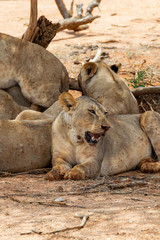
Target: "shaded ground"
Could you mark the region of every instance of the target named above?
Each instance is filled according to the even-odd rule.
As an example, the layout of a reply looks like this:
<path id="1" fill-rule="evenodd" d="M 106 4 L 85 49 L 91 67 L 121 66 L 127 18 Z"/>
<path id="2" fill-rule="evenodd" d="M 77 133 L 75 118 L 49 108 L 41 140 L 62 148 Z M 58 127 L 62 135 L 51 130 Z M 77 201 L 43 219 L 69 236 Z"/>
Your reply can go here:
<path id="1" fill-rule="evenodd" d="M 159 225 L 160 215 L 160 174 L 143 174 L 135 171 L 104 179 L 81 181 L 67 181 L 49 182 L 44 179 L 45 175 L 30 174 L 4 177 L 0 177 L 0 217 L 1 221 L 0 228 L 0 239 L 26 239 L 30 240 L 35 239 L 74 239 L 78 240 L 91 239 L 106 239 L 104 240 L 121 239 L 144 239 L 159 239 L 160 233 Z M 119 74 L 126 79 L 133 79 L 138 71 L 145 71 L 142 80 L 149 85 L 160 85 L 160 35 L 159 31 L 160 17 L 159 13 L 160 3 L 158 0 L 149 1 L 149 0 L 134 1 L 102 0 L 100 5 L 100 9 L 95 9 L 93 13 L 102 16 L 90 25 L 90 29 L 77 33 L 70 31 L 65 31 L 58 33 L 53 42 L 49 45 L 48 50 L 55 54 L 65 65 L 69 73 L 70 77 L 77 77 L 82 64 L 88 59 L 94 56 L 98 47 L 101 47 L 107 62 L 110 64 L 115 63 L 123 63 Z M 29 0 L 8 1 L 0 1 L 0 31 L 15 36 L 20 37 L 25 32 L 29 17 Z M 62 19 L 53 0 L 39 0 L 39 16 L 43 14 L 53 22 Z M 52 232 L 64 229 L 70 227 L 78 226 L 81 222 L 81 218 L 75 218 L 75 213 L 90 215 L 83 229 L 70 229 L 56 233 Z M 84 8 L 91 1 L 84 1 Z M 58 198 L 62 198 L 62 202 L 54 202 Z M 70 0 L 65 0 L 65 3 L 70 4 Z M 133 83 L 129 84 L 132 88 Z"/>
<path id="2" fill-rule="evenodd" d="M 74 239 L 78 240 L 85 239 L 148 239 L 159 239 L 160 233 L 159 227 L 160 211 L 160 181 L 159 174 L 149 175 L 134 171 L 116 176 L 97 179 L 99 180 L 73 181 L 63 181 L 49 182 L 44 179 L 45 175 L 40 175 L 30 174 L 1 178 L 0 193 L 0 200 L 1 204 L 0 211 L 1 224 L 0 229 L 0 239 Z M 85 225 L 82 229 L 78 230 L 76 228 L 81 222 L 81 218 L 75 218 L 75 214 L 86 215 L 90 216 Z M 70 230 L 65 228 L 76 227 Z M 56 199 L 61 201 L 55 201 Z"/>

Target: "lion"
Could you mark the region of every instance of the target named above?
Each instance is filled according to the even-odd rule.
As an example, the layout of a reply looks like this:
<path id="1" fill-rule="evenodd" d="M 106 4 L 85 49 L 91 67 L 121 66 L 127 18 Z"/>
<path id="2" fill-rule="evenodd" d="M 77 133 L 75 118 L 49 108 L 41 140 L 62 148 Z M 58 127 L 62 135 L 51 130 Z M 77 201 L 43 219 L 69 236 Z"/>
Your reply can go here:
<path id="1" fill-rule="evenodd" d="M 14 173 L 19 172 L 23 172 L 36 169 L 42 168 L 49 167 L 51 160 L 51 131 L 52 121 L 44 119 L 45 120 L 27 120 L 23 121 L 17 120 L 0 120 L 0 134 L 1 132 L 0 139 L 0 171 Z"/>
<path id="2" fill-rule="evenodd" d="M 60 104 L 59 105 L 59 101 L 54 102 L 48 109 L 47 109 L 43 112 L 36 111 L 31 109 L 28 109 L 24 110 L 17 115 L 15 119 L 16 120 L 50 120 L 54 121 L 60 112 L 63 110 Z"/>
<path id="3" fill-rule="evenodd" d="M 95 178 L 100 175 L 102 176 L 111 175 L 134 169 L 138 166 L 142 172 L 155 172 L 160 171 L 160 162 L 154 162 L 153 158 L 153 148 L 157 158 L 157 160 L 160 160 L 160 113 L 149 111 L 142 114 L 109 115 L 108 114 L 104 106 L 92 98 L 86 96 L 82 96 L 76 99 L 70 93 L 62 93 L 59 98 L 60 105 L 62 106 L 63 110 L 56 118 L 52 125 L 52 167 L 51 171 L 47 173 L 47 179 L 51 180 L 68 179 L 79 180 L 89 178 Z"/>
<path id="4" fill-rule="evenodd" d="M 83 65 L 81 70 L 78 76 L 78 81 L 79 85 L 82 90 L 82 94 L 93 98 L 105 106 L 107 110 L 110 115 L 117 114 L 134 114 L 139 113 L 139 110 L 137 100 L 131 92 L 125 81 L 116 73 L 118 69 L 116 65 L 109 67 L 105 62 L 94 62 L 94 60 Z M 97 59 L 95 56 L 95 61 L 97 61 Z"/>
<path id="5" fill-rule="evenodd" d="M 63 92 L 68 91 L 69 87 L 69 80 L 68 73 L 65 67 L 58 58 L 48 51 L 42 47 L 36 44 L 1 33 L 0 34 L 0 85 L 0 89 L 8 89 L 18 84 L 20 87 L 23 95 L 30 103 L 47 108 L 51 106 L 54 102 L 58 100 L 59 95 Z M 12 95 L 15 96 L 15 94 Z"/>

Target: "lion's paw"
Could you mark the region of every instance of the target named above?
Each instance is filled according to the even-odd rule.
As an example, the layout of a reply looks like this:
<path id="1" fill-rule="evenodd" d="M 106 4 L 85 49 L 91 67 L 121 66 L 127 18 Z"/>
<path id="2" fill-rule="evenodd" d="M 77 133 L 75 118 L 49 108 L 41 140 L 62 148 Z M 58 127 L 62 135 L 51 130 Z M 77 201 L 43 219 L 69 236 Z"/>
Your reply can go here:
<path id="1" fill-rule="evenodd" d="M 141 166 L 140 170 L 145 173 L 156 173 L 160 171 L 160 162 L 147 162 L 145 163 Z"/>
<path id="2" fill-rule="evenodd" d="M 142 159 L 138 165 L 138 169 L 141 169 L 139 170 L 145 173 L 155 173 L 160 171 L 160 162 L 154 162 L 154 160 L 150 157 L 146 157 Z"/>
<path id="3" fill-rule="evenodd" d="M 46 177 L 49 181 L 58 180 L 62 179 L 64 176 L 66 171 L 63 171 L 57 168 L 52 168 L 52 170 L 46 174 Z"/>
<path id="4" fill-rule="evenodd" d="M 142 170 L 141 169 L 142 165 L 145 163 L 149 163 L 153 162 L 153 159 L 150 157 L 145 157 L 142 159 L 141 160 L 138 165 L 138 169 Z"/>
<path id="5" fill-rule="evenodd" d="M 85 172 L 81 169 L 79 167 L 75 166 L 75 167 L 68 171 L 66 173 L 64 177 L 65 179 L 80 180 L 84 180 L 85 178 Z"/>

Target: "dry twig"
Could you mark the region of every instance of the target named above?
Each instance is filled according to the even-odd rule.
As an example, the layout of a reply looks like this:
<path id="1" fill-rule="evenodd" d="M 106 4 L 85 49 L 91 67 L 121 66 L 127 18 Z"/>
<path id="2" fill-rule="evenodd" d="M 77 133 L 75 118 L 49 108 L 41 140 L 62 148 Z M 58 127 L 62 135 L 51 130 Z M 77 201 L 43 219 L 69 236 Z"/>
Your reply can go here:
<path id="1" fill-rule="evenodd" d="M 27 201 L 18 199 L 12 196 L 9 196 L 8 198 L 13 201 L 20 203 L 27 204 L 36 204 L 50 206 L 64 207 L 68 207 L 81 208 L 85 208 L 85 207 L 77 205 L 68 205 L 67 203 L 54 201 L 55 200 L 49 201 L 44 201 L 46 202 L 42 201 Z"/>
<path id="2" fill-rule="evenodd" d="M 82 215 L 76 214 L 75 217 L 83 218 L 82 219 L 81 224 L 76 226 L 70 227 L 66 227 L 66 228 L 53 231 L 47 232 L 42 232 L 38 230 L 33 230 L 30 232 L 25 233 L 21 233 L 21 235 L 28 235 L 34 233 L 41 235 L 48 235 L 55 234 L 61 232 L 69 231 L 74 230 L 78 230 L 84 227 L 86 223 L 89 218 L 89 215 Z"/>

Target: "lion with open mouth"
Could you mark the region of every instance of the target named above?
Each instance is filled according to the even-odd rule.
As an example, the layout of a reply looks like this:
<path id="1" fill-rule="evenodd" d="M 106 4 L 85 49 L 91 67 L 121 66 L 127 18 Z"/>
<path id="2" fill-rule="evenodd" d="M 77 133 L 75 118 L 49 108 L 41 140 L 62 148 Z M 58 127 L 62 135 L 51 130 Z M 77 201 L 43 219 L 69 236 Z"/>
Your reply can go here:
<path id="1" fill-rule="evenodd" d="M 74 99 L 73 96 L 68 93 L 61 93 L 59 100 L 60 104 L 63 108 L 63 110 L 52 124 L 52 170 L 47 174 L 47 178 L 50 180 L 70 179 L 77 180 L 89 178 L 95 178 L 100 175 L 103 176 L 115 174 L 133 169 L 139 166 L 140 170 L 144 172 L 156 172 L 160 171 L 160 162 L 154 162 L 153 158 L 155 154 L 157 159 L 160 160 L 160 114 L 153 111 L 149 111 L 142 114 L 108 115 L 105 108 L 95 100 L 86 96 L 79 97 L 78 99 Z"/>
<path id="2" fill-rule="evenodd" d="M 106 132 L 110 127 L 107 118 L 107 113 L 104 107 L 93 99 L 84 96 L 77 99 L 75 99 L 68 93 L 61 93 L 59 101 L 64 110 L 58 116 L 54 122 L 52 126 L 52 153 L 53 167 L 47 176 L 49 180 L 57 180 L 62 178 L 69 179 L 81 179 L 93 177 L 98 176 L 100 169 L 102 159 L 103 147 L 102 142 Z"/>

